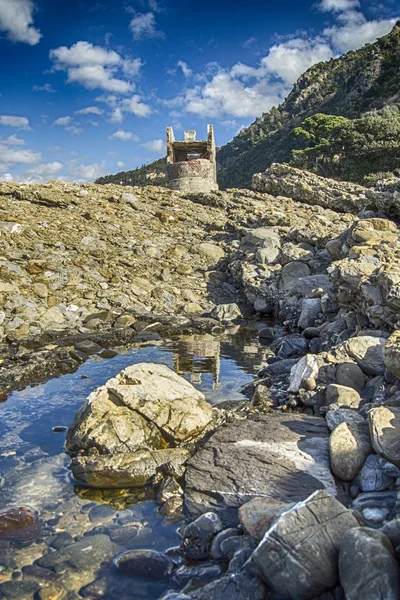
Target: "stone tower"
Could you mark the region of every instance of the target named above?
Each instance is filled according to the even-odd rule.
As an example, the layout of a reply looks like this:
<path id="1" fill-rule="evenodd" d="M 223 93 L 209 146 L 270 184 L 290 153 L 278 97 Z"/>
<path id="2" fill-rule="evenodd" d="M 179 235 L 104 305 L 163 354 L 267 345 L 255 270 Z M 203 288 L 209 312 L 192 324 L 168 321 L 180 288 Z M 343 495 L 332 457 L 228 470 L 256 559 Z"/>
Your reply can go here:
<path id="1" fill-rule="evenodd" d="M 207 193 L 213 191 L 218 190 L 218 185 L 216 179 L 216 151 L 213 126 L 208 124 L 208 133 L 207 140 L 196 140 L 196 131 L 192 130 L 184 131 L 184 141 L 175 141 L 173 127 L 167 127 L 167 188 L 188 192 L 202 192 Z"/>

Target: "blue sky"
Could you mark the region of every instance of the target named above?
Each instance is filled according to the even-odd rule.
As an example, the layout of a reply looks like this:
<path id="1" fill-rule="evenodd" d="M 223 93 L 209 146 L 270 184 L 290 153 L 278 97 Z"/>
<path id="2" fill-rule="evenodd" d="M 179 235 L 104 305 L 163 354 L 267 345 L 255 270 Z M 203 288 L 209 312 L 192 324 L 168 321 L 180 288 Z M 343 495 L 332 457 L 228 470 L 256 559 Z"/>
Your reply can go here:
<path id="1" fill-rule="evenodd" d="M 384 0 L 379 5 L 369 0 L 250 0 L 189 2 L 184 0 L 17 0 L 0 0 L 0 180 L 39 182 L 55 179 L 90 181 L 104 174 L 135 168 L 164 155 L 165 127 L 172 124 L 177 138 L 183 135 L 183 129 L 197 129 L 199 137 L 204 137 L 207 123 L 214 123 L 218 145 L 223 145 L 258 116 L 283 100 L 300 74 L 313 64 L 359 47 L 390 31 L 400 13 L 399 1 Z"/>

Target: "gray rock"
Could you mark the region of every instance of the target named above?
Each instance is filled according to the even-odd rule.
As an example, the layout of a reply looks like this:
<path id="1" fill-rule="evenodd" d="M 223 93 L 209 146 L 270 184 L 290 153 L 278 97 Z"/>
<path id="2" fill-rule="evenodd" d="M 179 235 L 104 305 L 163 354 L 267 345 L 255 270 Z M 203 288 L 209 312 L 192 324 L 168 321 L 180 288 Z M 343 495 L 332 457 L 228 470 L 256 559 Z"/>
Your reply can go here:
<path id="1" fill-rule="evenodd" d="M 235 421 L 222 425 L 190 460 L 187 465 L 184 504 L 186 511 L 193 517 L 210 510 L 217 512 L 227 526 L 236 526 L 238 522 L 238 508 L 255 497 L 263 496 L 290 503 L 304 499 L 317 489 L 336 490 L 329 466 L 328 443 L 328 434 L 324 419 L 297 414 L 289 415 L 273 413 L 266 415 L 254 415 L 243 421 Z"/>
<path id="2" fill-rule="evenodd" d="M 315 289 L 321 288 L 325 292 L 329 291 L 332 287 L 332 283 L 328 275 L 320 274 L 312 275 L 305 277 L 299 279 L 296 284 L 296 292 L 300 295 L 304 297 Z"/>
<path id="3" fill-rule="evenodd" d="M 221 562 L 226 561 L 226 555 L 222 548 L 222 543 L 226 540 L 232 537 L 236 537 L 239 532 L 237 528 L 229 528 L 222 531 L 215 536 L 212 542 L 210 554 L 212 560 L 216 562 Z"/>
<path id="4" fill-rule="evenodd" d="M 242 526 L 246 533 L 256 539 L 261 540 L 266 532 L 270 527 L 277 514 L 284 509 L 288 507 L 287 503 L 267 497 L 261 497 L 259 498 L 255 498 L 239 508 L 239 519 Z"/>
<path id="5" fill-rule="evenodd" d="M 381 460 L 377 455 L 373 454 L 368 456 L 359 474 L 358 481 L 360 488 L 363 492 L 384 491 L 388 489 L 391 484 L 395 481 L 393 477 L 386 475 L 382 467 Z"/>
<path id="6" fill-rule="evenodd" d="M 369 421 L 372 444 L 375 452 L 389 461 L 400 467 L 400 409 L 381 406 L 373 409 L 369 411 Z"/>
<path id="7" fill-rule="evenodd" d="M 218 515 L 212 512 L 206 512 L 184 528 L 182 546 L 185 556 L 190 559 L 195 560 L 202 560 L 209 557 L 213 538 L 218 533 L 223 530 L 223 525 Z"/>
<path id="8" fill-rule="evenodd" d="M 246 243 L 262 248 L 276 248 L 280 246 L 280 237 L 278 233 L 274 228 L 270 227 L 260 228 L 248 231 L 246 235 L 243 240 Z"/>
<path id="9" fill-rule="evenodd" d="M 253 555 L 255 561 L 268 584 L 286 598 L 296 600 L 309 600 L 328 590 L 337 583 L 337 563 L 341 541 L 345 533 L 350 529 L 359 526 L 355 516 L 339 502 L 325 491 L 317 491 L 304 501 L 297 504 L 291 509 L 281 515 L 266 534 Z"/>
<path id="10" fill-rule="evenodd" d="M 343 422 L 334 429 L 330 437 L 329 443 L 331 466 L 333 472 L 336 476 L 345 481 L 352 481 L 361 469 L 367 457 L 372 451 L 372 447 L 367 423 L 350 423 Z"/>
<path id="11" fill-rule="evenodd" d="M 400 330 L 398 329 L 390 336 L 386 343 L 384 350 L 384 361 L 387 369 L 394 375 L 400 379 Z"/>
<path id="12" fill-rule="evenodd" d="M 297 283 L 299 279 L 310 276 L 310 268 L 305 263 L 298 261 L 294 261 L 287 264 L 282 268 L 281 275 L 281 280 L 280 284 L 283 291 L 292 293 L 296 292 Z"/>
<path id="13" fill-rule="evenodd" d="M 316 379 L 318 375 L 319 371 L 319 364 L 317 359 L 313 354 L 308 354 L 301 359 L 291 368 L 289 380 L 289 384 L 288 391 L 293 393 L 298 392 L 303 385 L 304 381 L 312 378 Z"/>
<path id="14" fill-rule="evenodd" d="M 114 564 L 121 574 L 146 578 L 154 580 L 164 580 L 170 578 L 177 565 L 170 557 L 160 552 L 153 550 L 129 550 L 117 556 L 114 560 Z"/>
<path id="15" fill-rule="evenodd" d="M 301 303 L 301 313 L 297 324 L 300 329 L 305 329 L 314 325 L 319 316 L 321 312 L 321 300 L 318 298 L 310 299 L 303 299 Z"/>
<path id="16" fill-rule="evenodd" d="M 204 585 L 216 579 L 221 576 L 221 570 L 219 566 L 215 565 L 203 566 L 202 564 L 197 566 L 182 566 L 173 573 L 172 580 L 180 587 L 186 586 L 190 581 L 192 585 L 199 586 Z"/>
<path id="17" fill-rule="evenodd" d="M 388 537 L 394 548 L 400 547 L 400 517 L 384 524 L 380 529 L 381 532 Z"/>
<path id="18" fill-rule="evenodd" d="M 289 335 L 282 340 L 278 340 L 276 344 L 272 345 L 272 349 L 276 348 L 278 349 L 277 356 L 283 359 L 289 358 L 291 356 L 302 355 L 306 353 L 308 348 L 309 343 L 308 340 L 301 336 L 297 335 Z"/>
<path id="19" fill-rule="evenodd" d="M 326 415 L 326 419 L 327 425 L 329 430 L 332 431 L 339 425 L 342 423 L 352 424 L 353 423 L 361 423 L 366 422 L 364 418 L 358 411 L 346 408 L 339 408 L 335 410 L 329 410 Z"/>
<path id="20" fill-rule="evenodd" d="M 241 311 L 237 304 L 232 303 L 230 304 L 224 304 L 216 306 L 211 313 L 211 316 L 221 321 L 230 321 L 235 319 L 241 316 Z"/>
<path id="21" fill-rule="evenodd" d="M 383 352 L 386 342 L 386 338 L 378 338 L 370 336 L 352 337 L 345 345 L 346 350 L 351 357 L 355 359 L 357 363 L 364 373 L 375 376 L 376 375 L 382 375 L 386 368 L 384 363 Z"/>
<path id="22" fill-rule="evenodd" d="M 346 600 L 374 600 L 381 598 L 388 600 L 398 600 L 400 595 L 399 580 L 399 568 L 393 556 L 393 549 L 389 539 L 381 532 L 362 527 L 349 530 L 343 537 L 339 555 L 339 571 L 340 581 L 345 593 Z"/>
<path id="23" fill-rule="evenodd" d="M 239 573 L 224 577 L 201 588 L 191 593 L 189 597 L 193 600 L 264 600 L 266 591 L 265 586 L 261 580 L 246 573 Z"/>
<path id="24" fill-rule="evenodd" d="M 279 247 L 275 247 L 272 245 L 268 247 L 261 248 L 257 250 L 255 258 L 262 265 L 275 263 L 273 262 L 280 256 L 280 251 Z"/>
<path id="25" fill-rule="evenodd" d="M 67 567 L 79 570 L 83 570 L 95 567 L 96 569 L 99 564 L 108 558 L 114 555 L 116 547 L 105 534 L 95 534 L 82 539 L 58 550 L 47 554 L 35 561 L 35 565 L 57 571 L 64 569 Z"/>
<path id="26" fill-rule="evenodd" d="M 336 384 L 330 384 L 326 389 L 326 404 L 329 405 L 335 403 L 352 408 L 358 408 L 361 400 L 359 393 L 355 390 L 353 388 Z"/>
<path id="27" fill-rule="evenodd" d="M 365 384 L 365 377 L 363 372 L 359 366 L 353 363 L 343 363 L 338 366 L 336 372 L 336 383 L 345 386 L 350 387 L 360 392 L 364 388 Z"/>
<path id="28" fill-rule="evenodd" d="M 393 518 L 396 501 L 396 491 L 384 491 L 382 492 L 364 492 L 359 494 L 352 503 L 352 507 L 363 515 L 364 519 L 372 525 L 380 523 L 389 518 Z"/>

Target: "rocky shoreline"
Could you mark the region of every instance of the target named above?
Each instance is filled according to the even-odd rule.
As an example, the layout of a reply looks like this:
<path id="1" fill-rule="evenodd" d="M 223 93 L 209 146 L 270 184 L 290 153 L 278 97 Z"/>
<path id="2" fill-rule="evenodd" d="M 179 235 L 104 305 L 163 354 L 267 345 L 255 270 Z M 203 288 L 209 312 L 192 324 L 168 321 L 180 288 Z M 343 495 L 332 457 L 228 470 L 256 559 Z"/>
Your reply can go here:
<path id="1" fill-rule="evenodd" d="M 120 574 L 161 579 L 172 586 L 164 600 L 208 599 L 367 600 L 399 598 L 400 508 L 398 497 L 400 481 L 400 245 L 397 224 L 399 183 L 393 182 L 374 191 L 321 178 L 279 165 L 254 179 L 256 191 L 238 190 L 208 194 L 181 194 L 160 188 L 131 188 L 53 183 L 43 186 L 0 184 L 0 209 L 13 217 L 0 223 L 3 254 L 0 266 L 1 326 L 2 334 L 0 377 L 2 393 L 77 368 L 87 357 L 109 352 L 114 346 L 156 341 L 184 333 L 220 334 L 226 324 L 252 317 L 272 321 L 259 331 L 260 343 L 267 347 L 267 358 L 255 381 L 245 388 L 250 400 L 245 407 L 212 409 L 197 390 L 175 375 L 147 363 L 128 368 L 91 395 L 78 414 L 66 440 L 75 477 L 93 487 L 150 485 L 167 516 L 185 514 L 181 548 L 175 556 L 142 548 L 117 554 L 114 566 Z M 95 579 L 80 596 L 102 597 Z"/>

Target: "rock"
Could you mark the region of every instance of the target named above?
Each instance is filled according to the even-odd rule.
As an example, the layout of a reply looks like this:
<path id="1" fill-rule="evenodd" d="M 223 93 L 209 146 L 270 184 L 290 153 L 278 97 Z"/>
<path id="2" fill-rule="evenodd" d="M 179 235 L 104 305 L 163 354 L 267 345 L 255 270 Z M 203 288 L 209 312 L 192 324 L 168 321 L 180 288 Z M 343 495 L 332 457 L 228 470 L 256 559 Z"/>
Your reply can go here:
<path id="1" fill-rule="evenodd" d="M 326 422 L 329 430 L 332 431 L 339 425 L 342 423 L 352 424 L 353 423 L 365 423 L 365 419 L 358 411 L 345 408 L 339 408 L 335 410 L 329 410 L 326 415 Z"/>
<path id="2" fill-rule="evenodd" d="M 236 526 L 239 522 L 237 509 L 254 498 L 261 496 L 284 502 L 294 502 L 302 500 L 315 490 L 325 488 L 334 491 L 335 485 L 330 471 L 328 449 L 328 433 L 324 420 L 320 418 L 294 414 L 290 415 L 273 413 L 266 415 L 249 416 L 246 420 L 227 423 L 218 428 L 204 445 L 188 462 L 185 478 L 184 506 L 191 518 L 210 510 L 218 513 L 226 526 Z"/>
<path id="3" fill-rule="evenodd" d="M 305 329 L 314 325 L 320 314 L 322 310 L 321 307 L 321 301 L 318 297 L 314 299 L 303 299 L 301 303 L 301 313 L 297 324 L 300 329 Z"/>
<path id="4" fill-rule="evenodd" d="M 274 263 L 279 256 L 280 255 L 280 251 L 279 247 L 270 246 L 272 247 L 267 247 L 261 248 L 257 250 L 255 258 L 260 264 L 265 265 Z"/>
<path id="5" fill-rule="evenodd" d="M 393 547 L 396 548 L 400 546 L 400 519 L 397 518 L 384 524 L 380 529 L 380 530 L 390 541 Z"/>
<path id="6" fill-rule="evenodd" d="M 175 584 L 180 587 L 186 586 L 188 583 L 197 587 L 204 585 L 220 577 L 221 575 L 221 570 L 219 566 L 215 565 L 205 566 L 200 565 L 196 566 L 182 566 L 173 573 L 172 579 Z"/>
<path id="7" fill-rule="evenodd" d="M 238 512 L 240 522 L 245 532 L 252 537 L 258 540 L 261 540 L 266 532 L 270 527 L 276 516 L 281 510 L 288 507 L 287 503 L 267 497 L 262 497 L 258 498 L 255 498 L 241 506 Z"/>
<path id="8" fill-rule="evenodd" d="M 332 287 L 332 283 L 328 275 L 319 274 L 317 275 L 310 275 L 299 279 L 296 284 L 296 291 L 300 296 L 304 297 L 311 293 L 314 290 L 320 288 L 324 292 L 329 291 Z"/>
<path id="9" fill-rule="evenodd" d="M 358 476 L 358 483 L 362 492 L 384 491 L 388 489 L 389 487 L 395 480 L 391 477 L 385 474 L 382 467 L 381 460 L 377 455 L 373 454 L 368 456 Z"/>
<path id="10" fill-rule="evenodd" d="M 240 531 L 236 528 L 228 528 L 216 534 L 212 541 L 210 552 L 210 557 L 212 561 L 217 562 L 227 562 L 228 558 L 223 548 L 223 543 L 228 539 L 237 537 Z"/>
<path id="11" fill-rule="evenodd" d="M 384 361 L 386 368 L 394 375 L 400 379 L 400 330 L 396 330 L 389 338 L 386 343 L 384 349 L 383 353 Z"/>
<path id="12" fill-rule="evenodd" d="M 349 355 L 356 360 L 357 363 L 364 373 L 375 376 L 383 374 L 385 370 L 385 365 L 383 356 L 383 352 L 386 342 L 385 338 L 377 338 L 370 336 L 361 336 L 352 338 L 345 343 L 345 348 Z"/>
<path id="13" fill-rule="evenodd" d="M 319 371 L 319 365 L 315 355 L 308 354 L 301 359 L 291 368 L 290 375 L 288 391 L 294 393 L 299 391 L 302 386 L 304 381 L 310 378 L 316 379 L 318 375 Z"/>
<path id="14" fill-rule="evenodd" d="M 361 400 L 360 396 L 358 392 L 352 388 L 336 384 L 330 384 L 326 389 L 326 403 L 329 407 L 329 405 L 335 403 L 352 408 L 358 408 Z"/>
<path id="15" fill-rule="evenodd" d="M 176 568 L 176 563 L 166 555 L 160 552 L 153 550 L 129 550 L 117 556 L 114 560 L 114 564 L 118 571 L 124 575 L 139 577 L 154 580 L 162 580 L 169 579 Z"/>
<path id="16" fill-rule="evenodd" d="M 218 515 L 212 512 L 207 512 L 185 527 L 183 534 L 182 548 L 186 557 L 192 560 L 202 560 L 209 557 L 212 541 L 215 535 L 223 529 L 223 525 Z"/>
<path id="17" fill-rule="evenodd" d="M 268 584 L 286 598 L 297 600 L 307 600 L 312 599 L 333 587 L 337 582 L 337 562 L 342 539 L 347 531 L 359 525 L 352 512 L 325 491 L 318 491 L 280 516 L 266 534 L 256 550 L 253 557 Z"/>
<path id="18" fill-rule="evenodd" d="M 337 367 L 336 374 L 336 383 L 343 386 L 350 387 L 360 392 L 364 388 L 365 384 L 365 377 L 363 372 L 360 367 L 356 364 L 352 363 L 342 363 Z"/>
<path id="19" fill-rule="evenodd" d="M 41 528 L 38 513 L 34 510 L 28 507 L 21 507 L 17 508 L 11 508 L 0 511 L 0 540 L 11 540 L 28 541 L 34 539 L 39 536 Z"/>
<path id="20" fill-rule="evenodd" d="M 98 353 L 101 352 L 102 348 L 100 345 L 93 341 L 88 339 L 89 340 L 84 340 L 75 343 L 75 349 L 87 355 L 93 355 Z"/>
<path id="21" fill-rule="evenodd" d="M 99 564 L 115 554 L 115 546 L 106 534 L 94 534 L 86 537 L 56 551 L 53 551 L 36 560 L 35 563 L 41 567 L 57 571 L 64 570 L 67 568 L 83 571 L 90 568 L 98 568 Z"/>
<path id="22" fill-rule="evenodd" d="M 183 464 L 190 456 L 189 452 L 182 448 L 170 448 L 162 450 L 138 450 L 134 452 L 117 452 L 113 454 L 95 455 L 91 456 L 79 455 L 74 457 L 71 462 L 71 467 L 74 478 L 78 481 L 95 488 L 121 488 L 142 486 L 149 483 L 159 466 L 167 462 L 171 462 L 177 465 Z"/>
<path id="23" fill-rule="evenodd" d="M 343 422 L 334 429 L 330 437 L 329 444 L 331 465 L 333 473 L 343 481 L 352 481 L 361 469 L 367 457 L 372 451 L 372 447 L 367 423 L 350 423 Z"/>
<path id="24" fill-rule="evenodd" d="M 136 207 L 138 202 L 138 197 L 133 194 L 124 192 L 124 193 L 121 194 L 120 199 L 125 202 L 126 202 L 131 205 Z"/>
<path id="25" fill-rule="evenodd" d="M 217 263 L 225 256 L 225 252 L 221 247 L 211 243 L 204 242 L 204 243 L 199 244 L 198 249 L 199 254 L 210 264 Z"/>
<path id="26" fill-rule="evenodd" d="M 0 585 L 0 589 L 1 597 L 12 600 L 24 600 L 35 597 L 35 593 L 39 592 L 40 588 L 39 582 L 31 581 L 7 581 Z"/>
<path id="27" fill-rule="evenodd" d="M 235 319 L 241 316 L 241 311 L 237 304 L 232 303 L 230 304 L 223 304 L 215 307 L 211 313 L 211 316 L 221 321 L 230 321 Z"/>
<path id="28" fill-rule="evenodd" d="M 393 556 L 393 548 L 388 538 L 381 532 L 362 527 L 357 527 L 345 533 L 342 539 L 339 556 L 339 570 L 340 582 L 343 588 L 347 600 L 375 600 L 380 597 L 386 600 L 398 600 L 400 595 L 399 578 L 399 568 Z"/>
<path id="29" fill-rule="evenodd" d="M 130 327 L 136 322 L 136 317 L 131 314 L 123 314 L 117 318 L 115 323 L 115 327 L 119 328 L 123 328 Z"/>
<path id="30" fill-rule="evenodd" d="M 294 334 L 287 336 L 281 341 L 277 342 L 278 349 L 277 356 L 283 359 L 288 358 L 291 356 L 301 355 L 307 352 L 309 341 L 303 337 Z"/>
<path id="31" fill-rule="evenodd" d="M 278 231 L 271 227 L 267 227 L 265 228 L 261 228 L 250 230 L 243 239 L 244 243 L 247 243 L 258 247 L 265 248 L 278 248 L 280 245 L 280 237 Z"/>
<path id="32" fill-rule="evenodd" d="M 67 434 L 66 447 L 70 453 L 75 453 L 79 450 L 87 452 L 91 448 L 95 448 L 102 454 L 133 452 L 137 450 L 156 450 L 164 448 L 168 445 L 166 439 L 178 444 L 199 435 L 212 420 L 212 408 L 205 400 L 204 395 L 166 366 L 149 363 L 140 363 L 128 367 L 91 394 L 76 415 L 74 421 Z"/>
<path id="33" fill-rule="evenodd" d="M 239 573 L 224 577 L 192 592 L 190 595 L 191 600 L 264 600 L 266 591 L 263 581 L 253 575 L 246 573 Z M 181 600 L 181 598 L 176 599 Z"/>
<path id="34" fill-rule="evenodd" d="M 310 268 L 305 263 L 298 261 L 294 261 L 287 264 L 282 268 L 281 275 L 281 286 L 283 291 L 295 293 L 296 289 L 298 280 L 302 278 L 310 276 Z"/>
<path id="35" fill-rule="evenodd" d="M 57 306 L 53 306 L 55 307 L 50 308 L 41 316 L 39 320 L 42 325 L 45 329 L 51 328 L 51 326 L 65 324 L 65 318 L 63 314 Z"/>
<path id="36" fill-rule="evenodd" d="M 373 447 L 375 452 L 389 461 L 400 467 L 400 408 L 380 407 L 371 409 L 368 414 L 371 438 Z"/>
<path id="37" fill-rule="evenodd" d="M 32 290 L 34 294 L 43 299 L 47 298 L 48 296 L 48 289 L 45 284 L 40 283 L 36 283 L 32 286 Z"/>
<path id="38" fill-rule="evenodd" d="M 395 514 L 394 511 L 396 503 L 396 491 L 384 491 L 380 492 L 365 492 L 359 493 L 357 497 L 353 500 L 352 507 L 361 513 L 367 523 L 374 527 L 382 523 L 388 519 L 394 518 Z"/>

